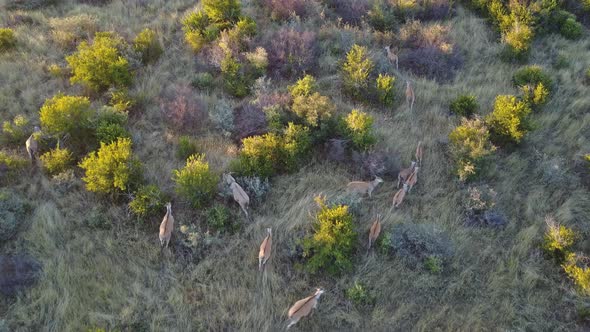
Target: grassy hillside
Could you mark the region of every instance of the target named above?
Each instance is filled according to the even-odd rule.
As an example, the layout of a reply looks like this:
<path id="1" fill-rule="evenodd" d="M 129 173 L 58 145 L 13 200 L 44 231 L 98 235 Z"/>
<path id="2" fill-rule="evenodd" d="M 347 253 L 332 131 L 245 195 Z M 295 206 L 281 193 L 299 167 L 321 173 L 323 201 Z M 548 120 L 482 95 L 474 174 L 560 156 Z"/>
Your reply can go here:
<path id="1" fill-rule="evenodd" d="M 329 161 L 319 142 L 309 158 L 293 172 L 283 172 L 270 178 L 270 192 L 251 209 L 251 222 L 244 217 L 235 202 L 216 195 L 215 204 L 227 204 L 238 231 L 219 233 L 207 225 L 206 207 L 197 209 L 175 192 L 172 172 L 186 164 L 176 153 L 180 136 L 190 135 L 215 172 L 229 172 L 242 146 L 237 134 L 226 135 L 207 118 L 180 129 L 165 114 L 167 97 L 186 86 L 206 114 L 224 101 L 235 111 L 255 98 L 278 92 L 288 95 L 287 87 L 305 74 L 282 75 L 267 69 L 270 86 L 239 99 L 229 94 L 215 65 L 216 50 L 193 52 L 185 41 L 181 20 L 200 4 L 182 0 L 114 1 L 101 5 L 65 0 L 43 8 L 0 10 L 0 27 L 12 27 L 16 37 L 16 48 L 0 55 L 0 115 L 3 123 L 20 114 L 30 119 L 25 140 L 39 122 L 39 108 L 55 94 L 87 95 L 96 108 L 109 102 L 107 93 L 97 93 L 70 82 L 66 59 L 81 41 L 93 38 L 84 34 L 69 47 L 57 43 L 54 20 L 88 13 L 97 27 L 86 30 L 115 31 L 129 42 L 146 27 L 155 30 L 164 50 L 158 61 L 135 68 L 129 95 L 135 102 L 126 125 L 133 143 L 133 151 L 143 165 L 144 182 L 157 185 L 172 201 L 176 223 L 170 247 L 161 250 L 157 233 L 165 208 L 139 222 L 127 209 L 131 189 L 110 196 L 88 192 L 81 179 L 85 172 L 75 165 L 70 176 L 52 177 L 37 166 L 17 170 L 17 176 L 1 178 L 3 190 L 19 193 L 31 208 L 20 220 L 17 234 L 0 244 L 0 254 L 28 253 L 43 264 L 43 273 L 36 285 L 13 298 L 0 296 L 0 331 L 140 331 L 249 330 L 272 331 L 284 329 L 289 307 L 321 286 L 326 290 L 316 311 L 291 329 L 305 331 L 509 330 L 564 331 L 589 329 L 590 300 L 542 249 L 548 215 L 578 234 L 574 252 L 590 254 L 590 225 L 589 164 L 581 159 L 590 152 L 590 98 L 585 74 L 590 65 L 588 31 L 575 41 L 552 32 L 534 37 L 528 58 L 519 62 L 502 60 L 504 44 L 488 18 L 462 4 L 455 4 L 453 14 L 423 24 L 442 24 L 453 49 L 461 56 L 456 69 L 442 68 L 445 80 L 410 71 L 411 62 L 401 54 L 399 71 L 387 61 L 384 45 L 401 45 L 403 21 L 392 32 L 377 32 L 364 20 L 347 22 L 329 1 L 307 1 L 305 16 L 272 20 L 259 1 L 242 1 L 242 13 L 257 22 L 257 33 L 249 42 L 249 50 L 270 45 L 271 34 L 286 25 L 317 33 L 317 64 L 307 71 L 316 78 L 319 92 L 334 101 L 337 114 L 346 115 L 355 107 L 372 115 L 377 142 L 372 149 L 388 157 L 383 184 L 361 202 L 353 221 L 358 236 L 352 258 L 353 268 L 336 275 L 308 272 L 304 267 L 306 259 L 296 254 L 296 242 L 311 232 L 317 208 L 313 198 L 322 193 L 330 199 L 342 197 L 349 180 L 373 180 L 353 161 Z M 539 64 L 551 77 L 555 87 L 547 104 L 530 115 L 531 129 L 518 145 L 498 147 L 481 175 L 467 184 L 458 179 L 448 145 L 448 135 L 460 122 L 460 117 L 449 113 L 449 102 L 462 93 L 476 96 L 482 118 L 491 112 L 497 95 L 521 94 L 511 81 L 514 73 L 526 64 Z M 382 249 L 385 244 L 367 253 L 367 234 L 376 214 L 382 214 L 383 238 L 402 224 L 430 225 L 450 254 L 438 272 Z M 396 77 L 394 106 L 377 105 L 371 101 L 354 101 L 342 88 L 341 65 L 352 44 L 366 45 L 376 73 L 388 73 Z M 465 222 L 468 187 L 487 185 L 496 192 L 496 207 L 507 219 L 504 228 L 470 227 Z M 426 145 L 418 182 L 398 209 L 391 208 L 399 167 L 408 167 L 419 140 Z M 273 227 L 273 252 L 265 273 L 258 272 L 257 253 L 267 227 Z M 345 294 L 358 281 L 374 300 L 357 305 Z M 405 103 L 405 80 L 411 80 L 417 99 L 412 111 Z M 197 73 L 212 72 L 212 88 L 195 87 Z M 24 141 L 17 144 L 4 144 L 2 150 L 25 158 Z M 53 63 L 62 68 L 59 75 L 48 70 Z"/>

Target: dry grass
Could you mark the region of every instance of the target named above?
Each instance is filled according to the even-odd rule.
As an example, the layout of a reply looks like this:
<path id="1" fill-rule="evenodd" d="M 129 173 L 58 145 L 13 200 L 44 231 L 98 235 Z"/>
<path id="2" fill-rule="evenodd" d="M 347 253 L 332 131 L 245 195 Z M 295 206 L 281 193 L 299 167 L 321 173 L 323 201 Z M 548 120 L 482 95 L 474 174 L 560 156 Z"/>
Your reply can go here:
<path id="1" fill-rule="evenodd" d="M 223 238 L 203 251 L 202 259 L 185 263 L 174 249 L 159 251 L 156 223 L 144 227 L 129 222 L 123 207 L 89 194 L 79 185 L 64 193 L 55 189 L 55 184 L 38 173 L 17 185 L 36 207 L 25 230 L 11 242 L 0 245 L 0 253 L 27 251 L 44 264 L 44 275 L 36 286 L 12 302 L 0 299 L 0 318 L 14 331 L 82 331 L 95 326 L 110 330 L 149 331 L 238 330 L 276 331 L 284 328 L 288 306 L 321 285 L 326 289 L 317 311 L 294 327 L 294 331 L 379 330 L 514 330 L 555 331 L 582 330 L 585 323 L 577 321 L 577 308 L 590 305 L 590 300 L 577 296 L 556 267 L 542 257 L 538 248 L 544 229 L 544 216 L 552 212 L 562 224 L 571 225 L 587 238 L 590 233 L 590 195 L 579 183 L 549 185 L 543 175 L 544 159 L 563 158 L 566 167 L 590 146 L 590 98 L 582 82 L 584 70 L 590 66 L 587 50 L 590 41 L 572 42 L 551 35 L 533 47 L 531 62 L 545 66 L 559 86 L 549 104 L 533 117 L 536 128 L 514 152 L 499 151 L 486 181 L 498 194 L 498 206 L 510 219 L 503 231 L 463 227 L 461 203 L 465 188 L 454 179 L 444 146 L 438 144 L 460 120 L 448 115 L 448 103 L 458 94 L 467 92 L 477 96 L 483 114 L 490 112 L 495 95 L 518 93 L 509 81 L 518 66 L 502 63 L 498 56 L 501 46 L 484 21 L 461 8 L 450 22 L 450 35 L 464 52 L 465 64 L 452 82 L 444 85 L 408 75 L 402 69 L 397 75 L 400 101 L 404 78 L 413 79 L 417 99 L 412 113 L 401 101 L 391 110 L 366 109 L 375 117 L 380 150 L 401 155 L 401 165 L 409 164 L 418 140 L 425 142 L 426 152 L 418 183 L 399 210 L 390 213 L 394 179 L 388 178 L 365 203 L 355 223 L 360 235 L 354 270 L 338 278 L 311 276 L 294 267 L 287 248 L 294 235 L 310 226 L 315 208 L 313 197 L 320 193 L 335 197 L 355 175 L 345 167 L 316 161 L 297 173 L 275 178 L 267 201 L 253 212 L 253 222 L 245 224 L 241 233 Z M 173 194 L 170 173 L 184 162 L 175 158 L 174 146 L 178 135 L 165 125 L 156 99 L 168 85 L 179 80 L 190 81 L 198 67 L 184 43 L 178 21 L 193 1 L 146 1 L 146 5 L 115 0 L 102 8 L 66 2 L 59 7 L 31 13 L 40 25 L 15 27 L 19 44 L 16 53 L 0 56 L 0 114 L 4 120 L 23 113 L 36 121 L 41 103 L 58 91 L 78 92 L 65 81 L 47 74 L 44 65 L 62 61 L 65 53 L 51 42 L 49 19 L 86 13 L 95 17 L 101 30 L 116 30 L 129 37 L 148 25 L 160 33 L 166 50 L 160 61 L 138 72 L 131 93 L 142 100 L 142 111 L 130 118 L 135 150 L 145 165 L 147 179 Z M 366 237 L 374 213 L 384 214 L 382 235 L 401 222 L 433 223 L 450 236 L 456 253 L 442 274 L 430 274 L 425 269 L 408 267 L 398 259 L 373 252 L 365 256 Z M 197 138 L 214 169 L 224 170 L 235 153 L 235 144 L 211 131 Z M 354 107 L 341 93 L 333 55 L 325 54 L 318 60 L 322 77 L 317 78 L 323 91 L 332 97 L 342 110 Z M 358 279 L 377 295 L 374 307 L 357 308 L 347 301 L 343 292 Z M 273 256 L 264 275 L 257 272 L 257 251 L 266 227 L 273 227 Z M 113 225 L 108 230 L 89 228 L 83 221 L 91 206 L 100 206 Z M 353 42 L 343 37 L 364 38 L 371 34 L 348 27 L 334 33 L 345 51 Z M 199 216 L 178 203 L 176 218 L 180 224 L 203 223 Z M 559 70 L 550 66 L 557 54 L 565 54 L 570 66 Z M 370 44 L 373 58 L 384 63 L 382 47 Z M 254 1 L 244 1 L 246 12 L 254 12 Z M 281 88 L 292 82 L 274 82 Z M 337 29 L 327 24 L 322 29 Z"/>

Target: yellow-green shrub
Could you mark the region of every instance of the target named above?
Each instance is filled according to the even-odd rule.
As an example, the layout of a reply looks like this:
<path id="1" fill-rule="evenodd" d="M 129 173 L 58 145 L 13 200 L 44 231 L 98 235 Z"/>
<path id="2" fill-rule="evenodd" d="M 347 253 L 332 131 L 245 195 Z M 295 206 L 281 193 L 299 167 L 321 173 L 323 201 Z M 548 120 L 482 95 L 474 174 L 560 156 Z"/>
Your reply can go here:
<path id="1" fill-rule="evenodd" d="M 501 95 L 496 97 L 493 112 L 486 117 L 486 123 L 492 134 L 493 141 L 500 143 L 519 143 L 522 139 L 528 130 L 526 123 L 526 117 L 532 112 L 527 102 L 518 99 L 517 97 L 509 95 Z"/>
<path id="2" fill-rule="evenodd" d="M 376 138 L 372 132 L 373 118 L 367 113 L 354 109 L 345 118 L 346 130 L 349 137 L 352 141 L 355 148 L 362 150 L 366 150 L 376 143 Z"/>
<path id="3" fill-rule="evenodd" d="M 8 28 L 0 28 L 0 53 L 5 52 L 15 47 L 16 45 L 16 38 L 12 29 Z"/>
<path id="4" fill-rule="evenodd" d="M 582 293 L 586 295 L 590 295 L 590 267 L 588 267 L 588 258 L 586 257 L 583 258 L 579 257 L 574 253 L 569 253 L 566 258 L 565 262 L 562 266 L 566 274 L 571 278 Z M 579 266 L 580 262 L 584 266 Z"/>
<path id="5" fill-rule="evenodd" d="M 29 124 L 29 119 L 22 115 L 16 115 L 12 121 L 4 121 L 2 127 L 2 133 L 1 142 L 4 144 L 22 144 L 26 140 L 28 135 L 30 131 Z"/>
<path id="6" fill-rule="evenodd" d="M 122 50 L 125 46 L 122 38 L 113 33 L 97 33 L 91 45 L 85 41 L 81 42 L 78 47 L 76 53 L 66 57 L 66 59 L 72 71 L 72 76 L 70 80 L 72 84 L 81 83 L 90 88 L 97 91 L 102 91 L 112 87 L 124 87 L 131 84 L 132 77 L 128 61 L 123 55 Z"/>
<path id="7" fill-rule="evenodd" d="M 290 93 L 293 98 L 300 96 L 306 97 L 317 91 L 317 85 L 316 81 L 314 77 L 308 74 L 301 78 L 294 84 L 288 87 Z"/>
<path id="8" fill-rule="evenodd" d="M 462 181 L 475 177 L 481 166 L 484 159 L 495 151 L 495 148 L 490 141 L 490 135 L 488 129 L 483 121 L 476 116 L 474 119 L 469 119 L 463 118 L 461 124 L 454 129 L 449 135 L 450 145 L 450 151 L 456 164 L 456 173 Z"/>
<path id="9" fill-rule="evenodd" d="M 280 136 L 274 133 L 268 133 L 260 136 L 254 136 L 248 137 L 242 140 L 243 147 L 240 151 L 239 162 L 239 170 L 243 175 L 252 176 L 268 177 L 274 175 L 280 168 L 283 157 L 282 141 Z"/>
<path id="10" fill-rule="evenodd" d="M 285 169 L 289 172 L 297 170 L 298 164 L 307 157 L 311 149 L 312 142 L 309 128 L 301 125 L 297 125 L 289 122 L 284 131 L 282 146 L 284 158 L 283 164 L 285 165 Z"/>
<path id="11" fill-rule="evenodd" d="M 194 207 L 199 208 L 211 201 L 215 194 L 219 176 L 210 169 L 204 154 L 198 154 L 190 156 L 187 160 L 186 165 L 181 169 L 173 170 L 173 180 L 176 184 L 176 190 L 178 194 L 187 198 Z"/>
<path id="12" fill-rule="evenodd" d="M 385 74 L 379 74 L 376 80 L 376 84 L 377 94 L 379 101 L 385 106 L 392 106 L 394 99 L 394 91 L 395 77 Z"/>
<path id="13" fill-rule="evenodd" d="M 335 111 L 335 106 L 328 97 L 321 95 L 317 92 L 307 95 L 298 95 L 293 100 L 292 111 L 304 120 L 306 124 L 312 127 L 318 127 L 320 123 L 329 119 Z"/>
<path id="14" fill-rule="evenodd" d="M 354 98 L 361 98 L 363 94 L 368 86 L 368 82 L 369 76 L 374 66 L 372 61 L 368 55 L 368 51 L 366 47 L 354 44 L 346 56 L 346 59 L 342 67 L 343 81 L 344 86 L 347 92 Z"/>
<path id="15" fill-rule="evenodd" d="M 328 207 L 325 203 L 325 199 L 317 196 L 316 201 L 320 209 L 316 216 L 313 235 L 303 240 L 304 256 L 308 258 L 306 263 L 306 267 L 310 272 L 315 273 L 324 270 L 331 274 L 338 274 L 351 268 L 352 264 L 351 258 L 356 240 L 356 234 L 353 227 L 353 218 L 348 210 L 348 206 L 340 205 L 332 207 Z"/>
<path id="16" fill-rule="evenodd" d="M 125 138 L 118 138 L 116 141 L 109 144 L 101 143 L 97 152 L 91 152 L 80 162 L 79 166 L 85 171 L 85 175 L 82 179 L 86 184 L 86 189 L 93 192 L 104 193 L 114 193 L 118 191 L 123 191 L 138 184 L 141 173 L 139 161 L 133 156 L 131 139 Z"/>
<path id="17" fill-rule="evenodd" d="M 146 218 L 156 214 L 160 216 L 164 207 L 165 197 L 156 185 L 151 184 L 149 185 L 140 186 L 133 194 L 133 198 L 129 204 L 129 208 L 134 215 L 140 219 Z"/>
<path id="18" fill-rule="evenodd" d="M 66 148 L 62 148 L 58 147 L 47 152 L 40 156 L 41 161 L 44 169 L 48 174 L 53 175 L 59 174 L 67 169 L 72 165 L 73 161 L 73 156 L 71 152 Z"/>
<path id="19" fill-rule="evenodd" d="M 158 39 L 156 32 L 148 28 L 146 28 L 139 33 L 135 38 L 133 42 L 133 47 L 135 51 L 141 54 L 141 58 L 143 63 L 145 64 L 156 61 L 160 57 L 163 52 L 163 48 Z"/>
<path id="20" fill-rule="evenodd" d="M 92 114 L 90 107 L 90 100 L 86 97 L 59 94 L 46 100 L 40 110 L 40 119 L 43 130 L 49 134 L 59 136 L 68 134 L 77 139 L 86 135 L 87 129 L 90 125 L 89 121 Z"/>
<path id="21" fill-rule="evenodd" d="M 545 253 L 556 260 L 558 262 L 563 262 L 568 254 L 575 241 L 575 233 L 570 229 L 562 225 L 557 224 L 554 219 L 550 217 L 546 219 L 547 229 L 543 241 L 542 248 Z"/>

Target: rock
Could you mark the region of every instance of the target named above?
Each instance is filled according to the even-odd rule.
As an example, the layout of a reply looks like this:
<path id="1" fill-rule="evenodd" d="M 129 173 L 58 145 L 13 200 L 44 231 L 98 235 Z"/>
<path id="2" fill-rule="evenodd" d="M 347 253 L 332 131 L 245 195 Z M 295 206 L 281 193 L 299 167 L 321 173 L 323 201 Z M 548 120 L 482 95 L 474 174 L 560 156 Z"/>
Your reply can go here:
<path id="1" fill-rule="evenodd" d="M 33 285 L 37 280 L 41 271 L 41 264 L 33 258 L 29 256 L 18 255 L 16 256 L 0 256 L 0 293 L 6 296 L 14 296 L 18 292 L 23 290 Z"/>

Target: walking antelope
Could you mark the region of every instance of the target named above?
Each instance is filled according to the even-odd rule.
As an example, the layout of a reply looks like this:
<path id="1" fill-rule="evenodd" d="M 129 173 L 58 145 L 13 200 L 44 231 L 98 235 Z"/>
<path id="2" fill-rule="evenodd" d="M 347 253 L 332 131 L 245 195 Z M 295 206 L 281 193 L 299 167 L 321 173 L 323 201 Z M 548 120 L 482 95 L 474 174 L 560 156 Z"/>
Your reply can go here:
<path id="1" fill-rule="evenodd" d="M 399 188 L 402 183 L 405 183 L 408 178 L 414 171 L 414 170 L 416 163 L 415 161 L 412 161 L 410 167 L 405 169 L 401 169 L 399 173 L 398 174 L 398 182 L 397 187 Z"/>
<path id="2" fill-rule="evenodd" d="M 286 328 L 288 329 L 302 318 L 310 314 L 311 310 L 317 308 L 319 298 L 325 291 L 319 287 L 314 294 L 298 301 L 288 310 L 289 323 Z"/>
<path id="3" fill-rule="evenodd" d="M 385 48 L 387 57 L 390 63 L 393 65 L 394 62 L 397 70 L 399 70 L 399 68 L 398 64 L 399 60 L 398 56 L 395 52 L 391 50 L 390 46 L 386 46 Z"/>
<path id="4" fill-rule="evenodd" d="M 28 153 L 32 163 L 33 163 L 36 157 L 36 155 L 38 151 L 38 143 L 35 137 L 36 133 L 40 132 L 40 128 L 37 126 L 34 127 L 34 131 L 25 142 L 27 153 Z"/>
<path id="5" fill-rule="evenodd" d="M 159 239 L 162 247 L 163 246 L 169 247 L 168 246 L 170 240 L 174 225 L 174 218 L 172 215 L 171 207 L 171 203 L 169 201 L 166 205 L 167 211 L 160 226 L 159 233 Z"/>
<path id="6" fill-rule="evenodd" d="M 259 271 L 261 271 L 265 267 L 268 260 L 270 258 L 272 246 L 272 232 L 271 228 L 267 228 L 266 231 L 267 231 L 267 235 L 264 239 L 260 246 L 259 257 Z"/>
<path id="7" fill-rule="evenodd" d="M 357 181 L 350 182 L 347 186 L 347 190 L 348 192 L 357 193 L 362 195 L 367 194 L 371 197 L 372 191 L 376 188 L 379 183 L 383 182 L 382 178 L 376 177 L 374 180 L 369 182 Z"/>
<path id="8" fill-rule="evenodd" d="M 414 171 L 408 178 L 405 183 L 409 186 L 408 192 L 411 191 L 412 187 L 417 183 L 417 176 L 419 169 L 419 167 L 415 167 Z"/>
<path id="9" fill-rule="evenodd" d="M 406 101 L 409 107 L 410 111 L 413 109 L 413 105 L 415 101 L 415 94 L 410 82 L 408 81 L 406 81 Z"/>
<path id="10" fill-rule="evenodd" d="M 422 159 L 424 151 L 422 144 L 422 141 L 419 141 L 416 149 L 415 156 L 418 163 L 421 166 Z"/>
<path id="11" fill-rule="evenodd" d="M 223 174 L 223 178 L 225 179 L 226 183 L 230 185 L 232 192 L 234 200 L 238 203 L 240 207 L 245 214 L 248 219 L 249 215 L 247 211 L 250 201 L 248 196 L 241 186 L 240 186 L 230 174 Z"/>
<path id="12" fill-rule="evenodd" d="M 369 236 L 368 249 L 370 249 L 372 244 L 378 237 L 380 233 L 381 229 L 380 215 L 379 217 L 379 214 L 373 223 L 370 229 Z"/>
<path id="13" fill-rule="evenodd" d="M 395 194 L 393 198 L 393 207 L 396 208 L 400 206 L 403 201 L 408 190 L 408 185 L 405 183 L 404 182 L 403 188 L 398 190 Z"/>

